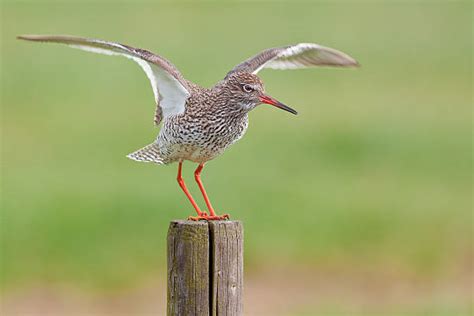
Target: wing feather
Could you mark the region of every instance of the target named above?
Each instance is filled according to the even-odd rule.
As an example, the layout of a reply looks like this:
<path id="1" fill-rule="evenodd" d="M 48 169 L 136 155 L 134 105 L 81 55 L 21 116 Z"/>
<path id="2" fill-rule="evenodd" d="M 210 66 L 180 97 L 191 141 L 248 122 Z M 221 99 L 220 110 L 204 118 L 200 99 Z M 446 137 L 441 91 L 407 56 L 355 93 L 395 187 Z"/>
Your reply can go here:
<path id="1" fill-rule="evenodd" d="M 186 81 L 174 65 L 164 58 L 145 50 L 122 44 L 95 39 L 90 39 L 70 36 L 56 35 L 22 35 L 17 38 L 32 41 L 61 43 L 69 46 L 75 48 L 90 52 L 108 55 L 117 55 L 126 57 L 134 61 L 143 69 L 151 84 L 155 100 L 157 107 L 155 111 L 155 123 L 158 124 L 163 117 L 184 113 L 186 101 L 190 94 L 189 87 Z"/>
<path id="2" fill-rule="evenodd" d="M 264 68 L 279 69 L 297 69 L 320 66 L 353 67 L 359 66 L 358 62 L 350 56 L 340 51 L 327 47 L 311 43 L 301 43 L 294 45 L 267 49 L 243 62 L 232 69 L 227 76 L 235 72 L 247 72 L 255 74 Z"/>

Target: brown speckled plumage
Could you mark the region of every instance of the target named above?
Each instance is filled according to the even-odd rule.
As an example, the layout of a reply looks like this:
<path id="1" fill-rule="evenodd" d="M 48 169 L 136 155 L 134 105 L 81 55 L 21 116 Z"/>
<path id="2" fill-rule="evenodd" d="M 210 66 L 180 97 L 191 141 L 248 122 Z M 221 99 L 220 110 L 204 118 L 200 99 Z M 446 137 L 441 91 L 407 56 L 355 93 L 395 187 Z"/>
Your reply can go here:
<path id="1" fill-rule="evenodd" d="M 156 162 L 169 163 L 180 160 L 188 160 L 199 163 L 203 163 L 212 159 L 221 154 L 227 148 L 243 136 L 248 126 L 248 113 L 256 104 L 250 103 L 248 108 L 241 106 L 241 102 L 246 102 L 246 95 L 241 90 L 241 85 L 250 84 L 257 86 L 263 91 L 263 84 L 256 76 L 246 73 L 239 73 L 209 89 L 193 86 L 190 98 L 187 100 L 183 114 L 165 118 L 156 143 L 159 149 L 159 153 L 156 158 Z M 136 154 L 133 158 L 140 159 Z"/>

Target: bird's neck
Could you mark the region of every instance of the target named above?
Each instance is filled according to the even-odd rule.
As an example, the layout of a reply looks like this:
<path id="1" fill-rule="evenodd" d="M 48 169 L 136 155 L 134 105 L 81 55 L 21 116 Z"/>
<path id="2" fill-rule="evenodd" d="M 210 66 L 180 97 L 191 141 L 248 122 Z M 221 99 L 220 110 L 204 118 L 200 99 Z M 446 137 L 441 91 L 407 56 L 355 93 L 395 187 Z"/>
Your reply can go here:
<path id="1" fill-rule="evenodd" d="M 223 117 L 227 117 L 237 119 L 244 119 L 248 116 L 249 109 L 236 103 L 239 101 L 235 101 L 230 94 L 228 89 L 224 87 L 215 86 L 217 87 L 214 89 L 215 95 L 215 99 L 213 111 Z"/>

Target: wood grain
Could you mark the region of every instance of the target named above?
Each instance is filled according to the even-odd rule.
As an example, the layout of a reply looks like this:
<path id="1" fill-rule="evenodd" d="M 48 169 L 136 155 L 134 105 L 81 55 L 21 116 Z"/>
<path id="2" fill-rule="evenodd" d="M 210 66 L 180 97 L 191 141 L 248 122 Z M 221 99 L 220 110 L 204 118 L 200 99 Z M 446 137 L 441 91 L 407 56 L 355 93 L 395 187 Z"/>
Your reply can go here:
<path id="1" fill-rule="evenodd" d="M 169 226 L 168 237 L 168 281 L 167 304 L 167 315 L 195 315 L 199 316 L 218 315 L 242 315 L 243 309 L 242 303 L 243 281 L 243 227 L 240 221 L 213 221 L 209 222 L 179 221 L 172 221 Z"/>
<path id="2" fill-rule="evenodd" d="M 237 221 L 219 221 L 215 222 L 209 222 L 210 232 L 210 239 L 212 240 L 210 252 L 211 276 L 210 284 L 212 285 L 212 294 L 211 298 L 212 310 L 212 315 L 242 315 L 243 306 L 242 305 L 243 279 L 243 228 L 241 222 Z"/>
<path id="3" fill-rule="evenodd" d="M 210 291 L 209 284 L 209 230 L 207 222 L 179 221 L 174 221 L 170 223 L 167 240 L 168 252 L 168 279 L 167 302 L 167 315 L 209 315 L 209 295 Z"/>

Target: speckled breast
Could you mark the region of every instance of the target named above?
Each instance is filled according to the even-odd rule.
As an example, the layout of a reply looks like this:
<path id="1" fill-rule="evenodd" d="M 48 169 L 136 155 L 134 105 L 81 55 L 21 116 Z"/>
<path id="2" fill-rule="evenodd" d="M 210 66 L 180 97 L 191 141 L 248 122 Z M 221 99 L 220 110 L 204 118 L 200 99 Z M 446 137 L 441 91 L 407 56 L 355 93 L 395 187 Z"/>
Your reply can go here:
<path id="1" fill-rule="evenodd" d="M 211 160 L 221 154 L 231 145 L 241 138 L 245 133 L 248 126 L 248 116 L 246 114 L 240 117 L 224 118 L 226 117 L 215 117 L 211 116 L 204 119 L 201 117 L 171 117 L 165 120 L 157 140 L 160 150 L 160 155 L 163 159 L 165 163 L 170 163 L 181 159 L 201 163 Z"/>

